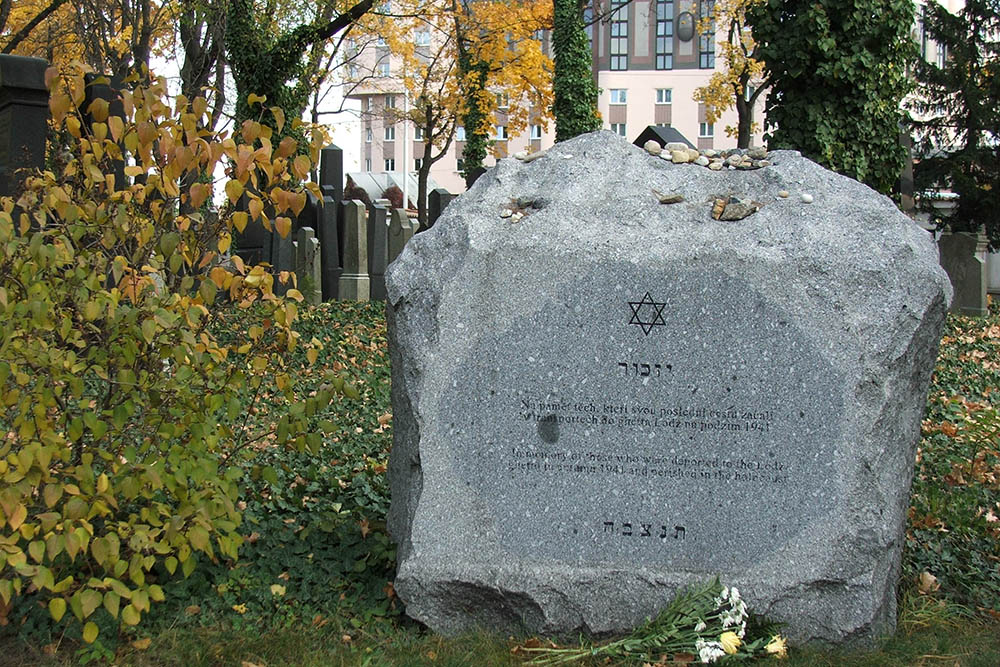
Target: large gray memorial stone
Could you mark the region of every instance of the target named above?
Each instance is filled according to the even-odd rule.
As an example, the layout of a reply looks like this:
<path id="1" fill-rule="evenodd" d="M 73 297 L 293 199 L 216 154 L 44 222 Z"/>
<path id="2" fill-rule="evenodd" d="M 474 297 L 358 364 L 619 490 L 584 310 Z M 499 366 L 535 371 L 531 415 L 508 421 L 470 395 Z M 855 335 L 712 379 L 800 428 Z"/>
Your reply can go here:
<path id="1" fill-rule="evenodd" d="M 454 633 L 475 627 L 548 633 L 623 631 L 658 611 L 681 586 L 719 574 L 725 584 L 738 586 L 754 610 L 784 623 L 793 640 L 864 641 L 893 628 L 904 520 L 926 392 L 951 291 L 930 235 L 897 211 L 889 199 L 790 152 L 773 153 L 773 166 L 746 172 L 667 163 L 605 131 L 561 143 L 530 164 L 505 159 L 446 209 L 434 228 L 413 238 L 387 273 L 395 441 L 389 471 L 392 494 L 389 528 L 399 547 L 395 587 L 409 615 L 439 632 Z M 757 201 L 761 210 L 737 222 L 712 219 L 713 200 L 730 196 Z M 684 195 L 681 203 L 662 204 L 654 191 Z"/>

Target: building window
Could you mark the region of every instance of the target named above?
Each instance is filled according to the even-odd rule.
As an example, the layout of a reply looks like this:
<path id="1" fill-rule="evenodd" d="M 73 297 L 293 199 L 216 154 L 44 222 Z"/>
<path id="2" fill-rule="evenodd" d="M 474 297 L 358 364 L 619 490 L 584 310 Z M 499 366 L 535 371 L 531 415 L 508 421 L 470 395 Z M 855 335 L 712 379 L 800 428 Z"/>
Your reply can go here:
<path id="1" fill-rule="evenodd" d="M 386 158 L 384 161 L 384 171 L 395 171 L 395 163 L 394 158 Z"/>
<path id="2" fill-rule="evenodd" d="M 370 173 L 372 169 L 372 165 L 371 158 L 366 158 L 365 161 L 365 171 Z"/>
<path id="3" fill-rule="evenodd" d="M 928 52 L 928 37 L 924 23 L 924 19 L 923 15 L 926 11 L 925 7 L 922 7 L 920 11 L 921 15 L 917 18 L 920 43 L 920 55 L 922 59 L 926 61 Z"/>
<path id="4" fill-rule="evenodd" d="M 945 45 L 941 44 L 936 44 L 936 64 L 939 69 L 943 69 L 945 66 L 947 58 L 947 49 Z"/>
<path id="5" fill-rule="evenodd" d="M 416 141 L 423 141 L 424 137 L 424 128 L 420 126 L 415 126 L 414 139 Z"/>
<path id="6" fill-rule="evenodd" d="M 390 64 L 387 62 L 383 62 L 379 64 L 379 77 L 390 77 Z"/>
<path id="7" fill-rule="evenodd" d="M 462 172 L 465 170 L 465 166 L 464 159 L 462 158 L 457 158 L 457 162 L 456 169 L 457 171 Z"/>
<path id="8" fill-rule="evenodd" d="M 714 137 L 714 124 L 703 122 L 699 124 L 699 137 Z"/>
<path id="9" fill-rule="evenodd" d="M 386 95 L 384 102 L 386 108 L 396 108 L 396 95 Z"/>
<path id="10" fill-rule="evenodd" d="M 627 89 L 610 89 L 610 104 L 626 104 L 627 98 Z"/>
<path id="11" fill-rule="evenodd" d="M 657 0 L 656 5 L 656 31 L 655 52 L 656 58 L 655 67 L 659 70 L 668 70 L 673 68 L 673 60 L 674 6 L 673 0 Z"/>
<path id="12" fill-rule="evenodd" d="M 611 34 L 610 45 L 610 70 L 628 70 L 628 24 L 629 0 L 612 0 L 611 6 L 612 10 L 610 30 Z"/>
<path id="13" fill-rule="evenodd" d="M 463 126 L 456 126 L 455 131 L 455 141 L 462 142 L 466 141 L 466 134 L 465 130 Z"/>
<path id="14" fill-rule="evenodd" d="M 612 123 L 610 126 L 611 131 L 619 135 L 619 136 L 626 137 L 626 123 Z"/>
<path id="15" fill-rule="evenodd" d="M 367 129 L 366 127 L 366 134 L 365 141 L 370 143 L 373 139 L 373 134 L 372 130 L 369 126 Z"/>
<path id="16" fill-rule="evenodd" d="M 715 65 L 715 26 L 714 21 L 710 21 L 708 30 L 699 36 L 699 68 L 704 69 L 714 69 Z M 714 13 L 714 8 L 715 0 L 702 0 L 699 4 L 699 16 L 701 21 L 709 21 Z"/>
<path id="17" fill-rule="evenodd" d="M 497 93 L 495 97 L 496 97 L 496 104 L 498 109 L 505 109 L 509 107 L 509 96 L 505 93 Z"/>
<path id="18" fill-rule="evenodd" d="M 583 20 L 589 43 L 588 51 L 592 52 L 593 48 L 593 36 L 594 32 L 593 21 L 593 8 L 589 5 L 583 9 Z"/>
<path id="19" fill-rule="evenodd" d="M 756 87 L 753 85 L 748 83 L 744 90 L 744 97 L 745 101 L 750 102 L 751 98 L 752 98 L 756 91 Z"/>
<path id="20" fill-rule="evenodd" d="M 384 137 L 385 141 L 395 141 L 395 128 L 392 124 L 384 128 Z"/>
<path id="21" fill-rule="evenodd" d="M 495 128 L 494 140 L 504 140 L 508 139 L 508 135 L 507 126 L 503 125 L 496 125 Z"/>
<path id="22" fill-rule="evenodd" d="M 414 169 L 419 171 L 422 167 L 423 163 L 423 158 L 415 158 L 414 161 Z"/>
<path id="23" fill-rule="evenodd" d="M 377 38 L 376 45 L 379 47 L 384 47 L 386 46 L 386 42 L 383 36 L 378 36 Z"/>
<path id="24" fill-rule="evenodd" d="M 662 88 L 660 89 L 656 89 L 656 104 L 672 104 L 672 89 L 666 89 Z"/>
<path id="25" fill-rule="evenodd" d="M 533 140 L 540 140 L 542 137 L 542 126 L 539 124 L 533 124 L 530 128 L 530 138 Z"/>
<path id="26" fill-rule="evenodd" d="M 430 46 L 430 32 L 427 30 L 421 30 L 416 32 L 416 46 Z"/>
<path id="27" fill-rule="evenodd" d="M 367 111 L 371 110 L 372 106 L 372 101 L 371 97 L 365 97 L 364 100 L 364 109 Z"/>

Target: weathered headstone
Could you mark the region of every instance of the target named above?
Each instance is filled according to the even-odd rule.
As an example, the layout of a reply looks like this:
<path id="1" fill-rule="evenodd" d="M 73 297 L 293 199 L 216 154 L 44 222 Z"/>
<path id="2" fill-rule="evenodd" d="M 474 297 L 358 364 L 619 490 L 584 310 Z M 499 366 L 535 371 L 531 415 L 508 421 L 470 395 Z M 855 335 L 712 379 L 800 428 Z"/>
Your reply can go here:
<path id="1" fill-rule="evenodd" d="M 48 116 L 48 94 L 44 76 L 48 63 L 42 59 L 8 55 L 0 55 L 0 196 L 14 195 L 16 189 L 15 172 L 23 168 L 43 168 Z"/>
<path id="2" fill-rule="evenodd" d="M 988 268 L 986 264 L 986 255 L 988 243 L 985 235 L 962 232 L 954 233 L 945 231 L 938 240 L 938 245 L 941 264 L 947 273 L 954 290 L 954 297 L 951 308 L 954 312 L 966 315 L 985 316 L 989 313 L 987 296 L 988 288 Z"/>
<path id="3" fill-rule="evenodd" d="M 291 286 L 290 278 L 283 282 L 281 278 L 281 273 L 290 274 L 296 270 L 296 253 L 294 245 L 294 238 L 290 232 L 285 238 L 276 231 L 271 234 L 271 250 L 272 272 L 275 278 L 273 289 L 275 295 L 283 296 Z M 272 230 L 274 226 L 272 221 Z"/>
<path id="4" fill-rule="evenodd" d="M 388 221 L 389 209 L 386 203 L 382 203 L 383 200 L 378 200 L 372 205 L 368 225 L 368 261 L 371 295 L 372 300 L 385 300 L 385 289 L 384 274 L 388 261 Z"/>
<path id="5" fill-rule="evenodd" d="M 443 188 L 436 188 L 428 194 L 428 228 L 432 227 L 447 206 L 456 196 Z"/>
<path id="6" fill-rule="evenodd" d="M 764 169 L 715 171 L 656 158 L 606 131 L 562 142 L 531 163 L 503 160 L 449 207 L 433 229 L 414 238 L 386 273 L 395 437 L 389 472 L 392 495 L 389 528 L 398 545 L 397 591 L 409 615 L 446 634 L 474 628 L 568 634 L 623 631 L 658 611 L 683 585 L 720 575 L 724 583 L 738 586 L 754 610 L 784 623 L 792 639 L 838 642 L 870 639 L 893 627 L 904 524 L 920 423 L 950 291 L 930 236 L 897 211 L 889 199 L 788 151 L 772 153 Z M 759 209 L 735 223 L 713 220 L 712 211 L 732 196 L 748 199 Z"/>
<path id="7" fill-rule="evenodd" d="M 370 285 L 367 269 L 367 212 L 363 203 L 357 200 L 344 203 L 345 216 L 343 237 L 343 271 L 339 280 L 339 299 L 345 300 L 368 301 L 370 296 Z"/>
<path id="8" fill-rule="evenodd" d="M 298 288 L 303 295 L 306 303 L 316 305 L 322 303 L 321 282 L 322 277 L 319 248 L 319 241 L 315 237 L 315 231 L 310 227 L 302 227 L 297 231 L 296 252 L 296 269 Z"/>
<path id="9" fill-rule="evenodd" d="M 390 214 L 390 219 L 388 241 L 388 259 L 391 264 L 399 255 L 407 243 L 412 237 L 414 233 L 413 227 L 405 210 L 401 209 L 393 209 Z"/>
<path id="10" fill-rule="evenodd" d="M 323 198 L 323 206 L 319 213 L 317 232 L 321 247 L 322 279 L 323 298 L 328 301 L 338 298 L 339 279 L 342 273 L 341 254 L 339 244 L 342 221 L 338 219 L 341 213 L 339 209 L 343 198 L 344 179 L 343 168 L 343 152 L 339 147 L 332 145 L 321 150 L 320 187 Z"/>

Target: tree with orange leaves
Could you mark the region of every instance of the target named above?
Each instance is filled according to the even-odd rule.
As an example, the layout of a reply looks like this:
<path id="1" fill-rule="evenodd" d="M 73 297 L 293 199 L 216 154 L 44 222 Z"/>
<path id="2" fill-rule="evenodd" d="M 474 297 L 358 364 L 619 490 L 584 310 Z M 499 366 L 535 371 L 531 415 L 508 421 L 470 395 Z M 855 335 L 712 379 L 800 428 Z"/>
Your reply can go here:
<path id="1" fill-rule="evenodd" d="M 754 105 L 769 85 L 764 76 L 764 63 L 755 57 L 756 47 L 746 16 L 748 8 L 764 4 L 766 0 L 716 0 L 711 15 L 699 22 L 699 31 L 703 34 L 721 29 L 726 38 L 718 42 L 725 67 L 714 72 L 706 85 L 695 90 L 694 99 L 705 105 L 707 123 L 715 123 L 728 108 L 735 106 L 738 118 L 737 127 L 726 127 L 727 136 L 737 136 L 737 147 L 747 148 L 757 124 L 753 120 Z"/>

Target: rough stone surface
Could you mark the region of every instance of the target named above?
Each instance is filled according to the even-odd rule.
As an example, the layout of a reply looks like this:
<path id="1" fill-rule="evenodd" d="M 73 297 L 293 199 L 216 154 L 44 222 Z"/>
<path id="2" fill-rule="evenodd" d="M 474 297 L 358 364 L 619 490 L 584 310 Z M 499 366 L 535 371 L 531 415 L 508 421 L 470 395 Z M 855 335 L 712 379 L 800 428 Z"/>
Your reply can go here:
<path id="1" fill-rule="evenodd" d="M 410 616 L 447 635 L 473 628 L 567 635 L 624 631 L 657 611 L 684 585 L 719 574 L 725 584 L 738 586 L 754 610 L 782 622 L 793 641 L 863 642 L 893 628 L 905 512 L 926 391 L 951 290 L 930 235 L 897 211 L 889 199 L 790 152 L 774 152 L 770 168 L 716 171 L 664 162 L 606 131 L 559 143 L 533 164 L 504 159 L 450 206 L 432 229 L 413 238 L 387 273 L 394 443 L 388 471 L 393 496 L 388 528 L 398 544 L 397 592 Z M 743 221 L 713 221 L 712 201 L 734 195 L 767 204 Z M 517 225 L 497 216 L 513 200 L 531 203 Z M 816 205 L 775 197 L 778 191 L 803 188 L 818 195 Z M 653 191 L 682 193 L 684 202 L 662 207 Z"/>

